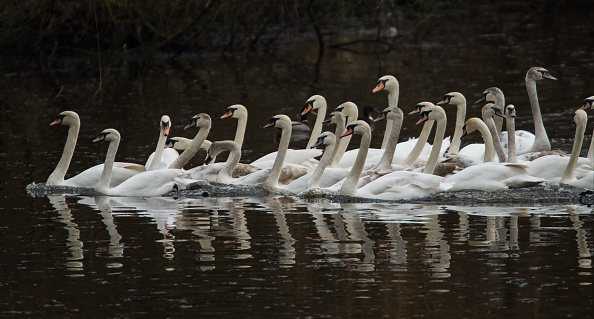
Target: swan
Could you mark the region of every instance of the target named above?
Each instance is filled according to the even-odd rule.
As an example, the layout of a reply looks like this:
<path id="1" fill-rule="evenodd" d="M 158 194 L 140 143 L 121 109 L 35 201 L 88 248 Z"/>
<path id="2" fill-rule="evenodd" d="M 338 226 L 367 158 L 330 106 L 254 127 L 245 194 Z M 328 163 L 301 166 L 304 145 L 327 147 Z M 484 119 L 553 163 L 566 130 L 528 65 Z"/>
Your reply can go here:
<path id="1" fill-rule="evenodd" d="M 481 119 L 477 118 L 471 118 L 466 121 L 464 128 L 462 137 L 476 130 L 480 132 L 484 140 L 485 152 L 483 163 L 470 163 L 469 166 L 456 173 L 446 177 L 446 183 L 451 186 L 448 191 L 472 190 L 493 191 L 505 190 L 509 188 L 528 187 L 537 185 L 545 181 L 540 178 L 534 177 L 529 174 L 528 166 L 514 163 L 498 163 L 492 162 L 494 158 L 494 145 L 491 131 Z"/>
<path id="2" fill-rule="evenodd" d="M 369 183 L 358 189 L 357 188 L 371 138 L 371 131 L 369 125 L 363 121 L 355 121 L 347 127 L 347 131 L 342 135 L 358 134 L 362 135 L 361 142 L 357 159 L 350 172 L 340 189 L 340 195 L 375 199 L 390 200 L 395 200 L 410 199 L 428 196 L 447 189 L 447 185 L 443 184 L 445 178 L 429 174 L 405 171 L 397 171 L 383 176 Z"/>
<path id="3" fill-rule="evenodd" d="M 589 109 L 592 108 L 592 104 L 594 103 L 594 96 L 589 96 L 591 97 L 587 98 L 583 101 L 583 105 L 579 108 L 583 110 L 585 110 L 584 111 Z"/>
<path id="4" fill-rule="evenodd" d="M 352 160 L 353 152 L 345 153 L 346 149 L 347 149 L 350 142 L 351 137 L 349 136 L 346 138 L 341 138 L 336 149 L 334 153 L 333 160 L 330 166 L 333 167 L 342 167 L 346 166 L 350 167 Z M 352 102 L 348 101 L 343 103 L 336 107 L 332 113 L 342 113 L 344 116 L 344 123 L 345 127 L 349 124 L 357 120 L 358 116 L 358 108 L 356 104 Z M 345 158 L 345 164 L 340 162 Z"/>
<path id="5" fill-rule="evenodd" d="M 481 98 L 474 103 L 476 105 L 485 102 L 490 102 L 494 103 L 496 107 L 500 110 L 501 114 L 505 112 L 505 97 L 503 92 L 500 88 L 496 87 L 490 87 L 483 91 Z M 495 125 L 498 135 L 500 137 L 502 133 L 503 122 L 503 118 L 494 118 Z"/>
<path id="6" fill-rule="evenodd" d="M 71 161 L 77 141 L 80 128 L 80 119 L 77 113 L 72 111 L 64 111 L 59 114 L 56 120 L 51 123 L 50 126 L 61 124 L 69 127 L 67 140 L 61 157 L 56 167 L 47 180 L 46 185 L 53 186 L 81 187 L 88 188 L 94 188 L 102 173 L 104 164 L 100 164 L 87 169 L 75 176 L 65 180 L 64 178 Z M 113 174 L 110 186 L 114 186 L 118 185 L 127 179 L 141 172 L 145 171 L 145 167 L 139 164 L 118 162 L 114 163 Z"/>
<path id="7" fill-rule="evenodd" d="M 459 92 L 450 92 L 445 95 L 442 100 L 435 104 L 441 106 L 450 104 L 455 105 L 457 109 L 456 116 L 455 128 L 451 143 L 447 152 L 445 155 L 455 155 L 459 153 L 461 141 L 462 132 L 462 128 L 464 125 L 466 114 L 466 100 L 464 96 Z"/>
<path id="8" fill-rule="evenodd" d="M 587 158 L 589 158 L 592 163 L 592 167 L 594 167 L 594 132 L 592 138 L 591 136 L 591 141 L 590 146 L 587 153 Z M 592 108 L 592 104 L 594 103 L 594 96 L 589 96 L 591 97 L 584 99 L 583 104 L 580 108 L 581 109 L 585 111 L 591 108 Z"/>
<path id="9" fill-rule="evenodd" d="M 168 168 L 173 169 L 180 169 L 191 160 L 191 159 L 197 152 L 202 145 L 208 134 L 210 130 L 211 126 L 211 119 L 209 115 L 205 113 L 200 113 L 193 116 L 190 120 L 189 124 L 184 127 L 184 130 L 194 127 L 198 127 L 199 130 L 195 137 L 188 146 L 173 163 L 170 164 Z"/>
<path id="10" fill-rule="evenodd" d="M 219 183 L 230 183 L 232 179 L 233 174 L 236 167 L 239 163 L 241 155 L 241 149 L 238 143 L 234 141 L 225 140 L 223 141 L 215 141 L 208 150 L 208 154 L 204 164 L 206 164 L 205 168 L 210 168 L 216 165 L 222 165 L 213 181 Z M 228 159 L 225 163 L 221 163 L 211 164 L 215 157 L 223 151 L 229 151 L 230 153 Z"/>
<path id="11" fill-rule="evenodd" d="M 341 112 L 336 112 L 332 111 L 329 115 L 327 120 L 323 121 L 323 123 L 330 123 L 336 125 L 334 136 L 334 142 L 336 142 L 336 136 L 342 135 L 346 129 L 346 116 Z M 340 161 L 347 147 L 342 148 L 335 145 L 332 147 L 332 151 L 330 157 L 330 164 L 329 162 L 330 167 L 336 167 Z M 336 155 L 339 151 L 342 152 L 340 155 Z M 314 145 L 318 143 L 317 140 Z M 325 152 L 329 150 L 326 148 Z M 319 142 L 319 136 L 318 139 Z"/>
<path id="12" fill-rule="evenodd" d="M 557 80 L 555 77 L 551 76 L 547 70 L 541 67 L 531 67 L 526 74 L 525 81 L 532 111 L 535 129 L 534 133 L 535 139 L 531 147 L 527 152 L 551 151 L 550 143 L 543 123 L 538 99 L 536 85 L 536 81 L 544 79 Z"/>
<path id="13" fill-rule="evenodd" d="M 579 179 L 576 176 L 575 171 L 579 156 L 580 151 L 582 147 L 587 120 L 587 115 L 585 111 L 581 109 L 575 110 L 574 121 L 576 125 L 576 132 L 570 158 L 563 174 L 561 178 L 560 183 L 582 188 L 594 189 L 594 171 L 590 170 L 587 174 Z"/>
<path id="14" fill-rule="evenodd" d="M 166 141 L 170 131 L 171 123 L 169 116 L 163 115 L 160 120 L 160 132 L 158 142 L 155 151 L 150 155 L 145 164 L 146 170 L 164 169 L 168 167 L 173 161 L 179 157 L 179 153 L 173 149 L 165 148 Z"/>
<path id="15" fill-rule="evenodd" d="M 557 154 L 543 156 L 526 163 L 529 168 L 530 174 L 536 177 L 542 178 L 554 183 L 560 182 L 567 173 L 566 180 L 573 176 L 567 172 L 569 166 L 573 166 L 573 174 L 579 181 L 591 172 L 593 166 L 589 158 L 578 157 L 582 145 L 585 127 L 587 120 L 587 114 L 580 112 L 576 111 L 574 118 L 576 125 L 576 133 L 572 150 L 570 157 L 564 156 Z M 592 184 L 593 179 L 589 180 Z"/>
<path id="16" fill-rule="evenodd" d="M 384 90 L 388 92 L 388 106 L 397 108 L 398 104 L 399 96 L 399 83 L 395 77 L 391 75 L 386 75 L 379 78 L 375 87 L 372 91 L 374 93 Z M 393 125 L 392 124 L 392 120 L 387 120 L 386 126 L 382 143 L 380 148 L 385 149 L 387 145 Z"/>
<path id="17" fill-rule="evenodd" d="M 317 138 L 321 133 L 322 129 L 322 123 L 326 115 L 327 105 L 326 101 L 324 97 L 320 95 L 314 95 L 308 98 L 301 112 L 301 116 L 303 117 L 314 110 L 317 110 L 317 114 L 313 129 L 311 131 L 311 135 L 307 144 L 306 149 L 310 149 L 315 142 Z"/>
<path id="18" fill-rule="evenodd" d="M 107 129 L 102 131 L 99 135 L 93 142 L 105 141 L 109 142 L 104 168 L 101 177 L 95 186 L 95 190 L 100 193 L 105 195 L 126 196 L 161 196 L 173 190 L 175 184 L 174 179 L 180 175 L 181 169 L 167 169 L 148 171 L 133 176 L 115 187 L 110 187 L 110 181 L 112 177 L 112 172 L 116 154 L 120 141 L 120 135 L 118 131 L 114 129 Z"/>

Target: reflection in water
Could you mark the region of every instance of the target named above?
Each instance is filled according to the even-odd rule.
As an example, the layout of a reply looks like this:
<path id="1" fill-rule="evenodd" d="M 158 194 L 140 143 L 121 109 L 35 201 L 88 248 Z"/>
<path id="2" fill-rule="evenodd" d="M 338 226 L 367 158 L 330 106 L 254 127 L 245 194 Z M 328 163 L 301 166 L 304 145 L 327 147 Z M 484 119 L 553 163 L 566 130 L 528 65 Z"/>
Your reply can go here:
<path id="1" fill-rule="evenodd" d="M 65 196 L 62 195 L 58 196 L 47 196 L 50 202 L 58 213 L 60 217 L 60 221 L 65 224 L 64 228 L 68 233 L 66 246 L 70 252 L 71 256 L 67 258 L 66 266 L 68 270 L 83 271 L 83 265 L 82 261 L 84 257 L 83 254 L 83 243 L 80 239 L 80 232 L 77 224 L 73 221 L 74 219 L 66 202 Z"/>
<path id="2" fill-rule="evenodd" d="M 291 265 L 295 263 L 296 252 L 294 246 L 295 239 L 291 235 L 289 231 L 289 227 L 287 223 L 286 217 L 281 204 L 277 196 L 271 196 L 266 198 L 269 207 L 271 212 L 274 216 L 278 230 L 279 234 L 281 237 L 281 241 L 279 249 L 279 262 L 281 266 L 286 266 Z"/>
<path id="3" fill-rule="evenodd" d="M 444 238 L 443 229 L 439 223 L 438 214 L 429 216 L 429 219 L 423 227 L 427 229 L 421 232 L 426 232 L 425 245 L 425 252 L 428 257 L 425 261 L 429 266 L 432 278 L 445 278 L 450 277 L 448 270 L 450 263 L 451 256 L 450 251 L 450 246 Z"/>
<path id="4" fill-rule="evenodd" d="M 108 256 L 115 258 L 119 257 L 123 257 L 124 245 L 120 243 L 122 237 L 117 231 L 117 230 L 112 213 L 112 209 L 109 200 L 109 196 L 99 196 L 95 197 L 95 201 L 97 208 L 101 211 L 102 221 L 105 225 L 109 235 L 110 241 L 108 251 Z"/>

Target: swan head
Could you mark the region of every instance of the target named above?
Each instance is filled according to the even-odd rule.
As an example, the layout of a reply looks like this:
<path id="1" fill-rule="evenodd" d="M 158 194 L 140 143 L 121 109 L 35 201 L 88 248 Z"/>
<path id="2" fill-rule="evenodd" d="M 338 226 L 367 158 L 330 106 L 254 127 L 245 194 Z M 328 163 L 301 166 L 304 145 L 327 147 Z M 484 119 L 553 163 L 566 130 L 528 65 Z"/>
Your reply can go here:
<path id="1" fill-rule="evenodd" d="M 218 156 L 221 153 L 225 151 L 239 151 L 240 149 L 239 144 L 233 141 L 229 140 L 224 140 L 226 141 L 216 141 L 210 144 L 210 146 L 208 150 L 207 151 L 207 157 L 205 161 L 206 165 L 210 164 L 214 158 Z"/>
<path id="2" fill-rule="evenodd" d="M 393 113 L 393 107 L 388 107 L 383 110 L 378 117 L 372 120 L 372 122 L 376 122 L 381 121 L 387 119 L 393 120 L 397 120 L 397 115 L 394 111 Z"/>
<path id="3" fill-rule="evenodd" d="M 340 125 L 344 124 L 345 120 L 345 115 L 341 112 L 336 112 L 334 111 L 330 113 L 327 119 L 322 122 L 322 123 L 326 124 L 330 123 L 333 124 Z"/>
<path id="4" fill-rule="evenodd" d="M 98 137 L 93 140 L 94 143 L 102 141 L 112 142 L 121 140 L 120 139 L 120 134 L 117 130 L 113 129 L 109 128 L 111 129 L 106 129 L 101 132 L 98 136 Z"/>
<path id="5" fill-rule="evenodd" d="M 549 74 L 548 70 L 544 68 L 540 67 L 532 67 L 527 71 L 526 75 L 526 79 L 530 79 L 534 81 L 536 81 L 544 79 L 556 80 L 558 79 Z"/>
<path id="6" fill-rule="evenodd" d="M 440 119 L 445 119 L 445 112 L 442 107 L 434 105 L 431 102 L 431 105 L 425 107 L 421 112 L 421 118 L 417 121 L 416 125 L 423 123 L 429 120 L 434 120 L 436 121 Z"/>
<path id="7" fill-rule="evenodd" d="M 506 115 L 507 115 L 512 118 L 515 118 L 516 116 L 515 106 L 513 104 L 509 104 L 508 106 L 507 104 L 505 111 L 506 109 Z"/>
<path id="8" fill-rule="evenodd" d="M 274 116 L 270 119 L 269 123 L 264 126 L 263 128 L 276 127 L 282 129 L 290 128 L 292 126 L 292 122 L 290 118 L 288 116 L 281 114 Z"/>
<path id="9" fill-rule="evenodd" d="M 502 90 L 497 87 L 490 87 L 483 91 L 481 98 L 474 103 L 475 105 L 478 104 L 485 102 L 490 102 L 503 101 L 504 99 L 504 94 Z"/>
<path id="10" fill-rule="evenodd" d="M 488 103 L 483 106 L 482 111 L 483 117 L 491 117 L 498 116 L 504 118 L 505 118 L 505 116 L 501 111 L 494 103 Z"/>
<path id="11" fill-rule="evenodd" d="M 574 117 L 572 123 L 572 124 L 576 125 L 580 125 L 585 126 L 585 125 L 587 122 L 587 115 L 585 111 L 581 109 L 579 109 L 575 111 Z"/>
<path id="12" fill-rule="evenodd" d="M 371 130 L 370 126 L 366 122 L 361 120 L 357 120 L 348 125 L 347 124 L 346 131 L 339 137 L 345 137 L 354 134 L 363 134 L 367 133 L 369 134 Z"/>
<path id="13" fill-rule="evenodd" d="M 167 148 L 173 148 L 176 150 L 180 151 L 184 151 L 189 145 L 192 140 L 184 137 L 171 137 L 173 138 L 168 138 L 166 142 L 164 147 Z M 207 142 L 209 146 L 210 145 L 210 141 L 206 140 L 203 143 L 203 145 Z M 202 148 L 206 150 L 208 150 L 207 148 L 201 147 Z"/>
<path id="14" fill-rule="evenodd" d="M 225 114 L 220 117 L 220 119 L 231 118 L 247 118 L 248 113 L 246 108 L 243 105 L 239 104 L 234 104 L 236 105 L 229 106 L 226 110 Z"/>
<path id="15" fill-rule="evenodd" d="M 72 111 L 66 111 L 59 113 L 56 119 L 49 125 L 52 126 L 60 124 L 70 126 L 75 124 L 76 123 L 80 123 L 80 119 L 77 113 Z"/>
<path id="16" fill-rule="evenodd" d="M 348 123 L 349 119 L 357 120 L 358 116 L 358 108 L 356 104 L 352 102 L 348 101 L 341 104 L 338 107 L 337 106 L 333 112 L 340 112 L 344 114 L 345 115 L 345 119 Z"/>
<path id="17" fill-rule="evenodd" d="M 475 117 L 471 118 L 466 121 L 463 127 L 463 133 L 461 137 L 462 138 L 475 131 L 480 127 L 478 126 L 485 126 L 484 122 L 480 119 Z"/>
<path id="18" fill-rule="evenodd" d="M 590 96 L 590 97 L 585 99 L 583 102 L 583 104 L 580 109 L 584 110 L 588 110 L 588 109 L 592 108 L 592 106 L 594 102 L 594 96 Z"/>
<path id="19" fill-rule="evenodd" d="M 375 93 L 382 90 L 393 91 L 395 91 L 399 89 L 399 84 L 397 80 L 394 76 L 388 75 L 386 75 L 379 78 L 375 87 L 372 91 L 372 93 Z"/>
<path id="20" fill-rule="evenodd" d="M 434 104 L 439 105 L 443 105 L 447 104 L 458 105 L 464 105 L 466 104 L 466 100 L 464 96 L 459 92 L 451 92 L 444 95 L 444 97 L 438 102 Z"/>
<path id="21" fill-rule="evenodd" d="M 322 145 L 330 145 L 335 144 L 336 140 L 336 138 L 334 134 L 330 132 L 323 132 L 318 138 L 315 143 L 311 146 L 311 148 L 315 148 Z"/>
<path id="22" fill-rule="evenodd" d="M 313 110 L 315 109 L 324 108 L 327 106 L 326 101 L 324 97 L 320 95 L 313 95 L 306 101 L 304 106 L 300 114 L 303 118 L 305 116 Z"/>
<path id="23" fill-rule="evenodd" d="M 171 125 L 170 117 L 166 115 L 163 115 L 161 118 L 160 122 L 160 126 L 164 136 L 167 137 L 169 134 L 170 129 Z"/>
<path id="24" fill-rule="evenodd" d="M 426 107 L 434 106 L 434 104 L 430 102 L 428 102 L 424 101 L 426 102 L 421 102 L 417 104 L 414 108 L 409 114 L 409 115 L 421 113 Z"/>
<path id="25" fill-rule="evenodd" d="M 210 127 L 211 123 L 211 119 L 209 115 L 205 113 L 200 113 L 195 115 L 191 118 L 189 123 L 184 128 L 184 130 L 186 130 L 193 127 L 200 127 L 198 128 L 206 127 Z"/>

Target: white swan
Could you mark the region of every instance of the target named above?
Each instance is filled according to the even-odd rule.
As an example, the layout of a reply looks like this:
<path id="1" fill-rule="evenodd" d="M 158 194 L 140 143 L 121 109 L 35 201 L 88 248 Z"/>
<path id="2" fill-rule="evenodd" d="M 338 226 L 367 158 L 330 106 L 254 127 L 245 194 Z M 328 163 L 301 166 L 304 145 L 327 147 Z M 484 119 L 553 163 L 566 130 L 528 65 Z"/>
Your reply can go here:
<path id="1" fill-rule="evenodd" d="M 594 132 L 592 138 L 591 136 L 591 141 L 590 146 L 587 153 L 587 158 L 589 158 L 592 164 L 592 167 L 594 167 Z M 594 103 L 594 96 L 589 96 L 591 97 L 584 99 L 583 104 L 580 108 L 581 109 L 585 111 L 586 110 L 590 109 Z"/>
<path id="2" fill-rule="evenodd" d="M 109 187 L 116 154 L 120 141 L 120 135 L 118 131 L 114 129 L 105 129 L 93 142 L 108 141 L 109 145 L 102 174 L 95 188 L 96 191 L 105 195 L 126 196 L 161 196 L 173 190 L 175 184 L 174 179 L 180 175 L 181 169 L 167 169 L 148 171 L 138 174 L 128 179 L 117 186 L 113 187 Z"/>
<path id="3" fill-rule="evenodd" d="M 494 118 L 496 116 L 501 118 L 505 118 L 505 115 L 498 109 L 494 103 L 488 103 L 483 106 L 482 110 L 482 114 L 483 120 L 489 129 L 491 133 L 496 154 L 499 162 L 503 163 L 507 161 L 507 156 L 500 139 L 495 125 Z"/>
<path id="4" fill-rule="evenodd" d="M 146 170 L 165 169 L 179 157 L 179 153 L 173 149 L 169 148 L 165 148 L 166 141 L 170 131 L 171 123 L 169 116 L 163 115 L 160 120 L 160 132 L 158 142 L 155 151 L 150 155 L 145 164 Z"/>
<path id="5" fill-rule="evenodd" d="M 301 116 L 303 117 L 314 110 L 317 110 L 317 114 L 315 123 L 313 128 L 311 132 L 311 135 L 307 144 L 306 149 L 310 149 L 315 142 L 317 138 L 321 133 L 322 129 L 322 122 L 324 121 L 326 114 L 327 105 L 326 101 L 324 97 L 320 95 L 314 95 L 308 98 L 301 112 Z"/>
<path id="6" fill-rule="evenodd" d="M 361 143 L 357 159 L 340 190 L 340 195 L 361 197 L 374 199 L 391 200 L 411 199 L 428 196 L 447 189 L 447 185 L 443 184 L 444 178 L 429 174 L 420 173 L 405 171 L 397 171 L 383 176 L 367 184 L 359 189 L 357 189 L 363 168 L 371 137 L 371 131 L 369 125 L 363 121 L 355 121 L 347 127 L 347 131 L 342 135 L 358 134 L 362 134 Z"/>
<path id="7" fill-rule="evenodd" d="M 189 124 L 184 127 L 184 130 L 194 127 L 198 127 L 199 130 L 194 139 L 190 143 L 186 149 L 180 155 L 168 168 L 173 169 L 180 169 L 190 161 L 192 157 L 196 154 L 206 139 L 211 127 L 211 119 L 209 115 L 205 113 L 200 113 L 193 116 L 190 121 Z"/>
<path id="8" fill-rule="evenodd" d="M 542 118 L 537 94 L 536 81 L 544 79 L 556 80 L 556 78 L 550 75 L 548 71 L 541 67 L 531 67 L 526 74 L 525 81 L 532 111 L 535 129 L 534 133 L 535 137 L 534 143 L 528 152 L 549 151 L 551 150 L 550 142 L 545 129 Z"/>
<path id="9" fill-rule="evenodd" d="M 247 126 L 248 112 L 244 105 L 236 104 L 231 106 L 227 107 L 225 114 L 220 117 L 220 119 L 231 118 L 236 118 L 238 121 L 234 140 L 238 145 L 241 150 L 243 144 L 246 127 Z"/>
<path id="10" fill-rule="evenodd" d="M 82 172 L 77 175 L 66 180 L 64 178 L 72 159 L 80 128 L 80 120 L 78 114 L 72 111 L 64 111 L 59 114 L 56 120 L 51 123 L 51 126 L 59 124 L 69 126 L 68 135 L 62 155 L 56 167 L 48 178 L 46 184 L 52 186 L 57 185 L 61 186 L 74 187 L 94 188 L 102 174 L 104 164 L 96 165 Z M 115 186 L 121 183 L 127 179 L 141 172 L 145 171 L 145 167 L 139 164 L 118 162 L 114 163 L 113 174 L 110 186 Z"/>
<path id="11" fill-rule="evenodd" d="M 507 161 L 510 163 L 518 163 L 517 154 L 516 140 L 515 123 L 515 118 L 516 116 L 515 107 L 512 103 L 506 106 L 505 114 L 506 116 L 506 129 L 508 134 L 506 134 L 508 139 L 507 148 Z"/>
<path id="12" fill-rule="evenodd" d="M 399 98 L 399 83 L 395 77 L 391 75 L 386 75 L 379 78 L 375 87 L 371 92 L 374 93 L 384 90 L 388 91 L 388 107 L 397 107 Z M 381 146 L 381 149 L 385 149 L 387 145 L 393 125 L 392 120 L 387 120 L 385 131 Z"/>
<path id="13" fill-rule="evenodd" d="M 329 165 L 332 167 L 351 167 L 352 159 L 354 152 L 346 153 L 345 152 L 350 142 L 351 137 L 349 136 L 345 138 L 341 138 L 336 147 L 333 158 L 332 163 Z M 356 104 L 352 102 L 348 101 L 339 105 L 332 113 L 342 113 L 344 116 L 344 123 L 345 127 L 349 124 L 357 120 L 358 116 L 358 108 Z M 340 162 L 344 159 L 344 162 Z"/>
<path id="14" fill-rule="evenodd" d="M 592 163 L 589 158 L 578 157 L 583 141 L 585 127 L 587 120 L 587 116 L 583 110 L 579 110 L 580 112 L 576 111 L 574 118 L 576 125 L 576 134 L 574 140 L 571 157 L 561 156 L 558 154 L 549 155 L 540 157 L 532 161 L 526 163 L 529 167 L 530 174 L 537 177 L 542 178 L 554 183 L 559 183 L 570 166 L 573 166 L 573 175 L 579 180 L 584 179 L 592 170 Z M 568 181 L 571 176 L 569 175 L 565 177 Z"/>

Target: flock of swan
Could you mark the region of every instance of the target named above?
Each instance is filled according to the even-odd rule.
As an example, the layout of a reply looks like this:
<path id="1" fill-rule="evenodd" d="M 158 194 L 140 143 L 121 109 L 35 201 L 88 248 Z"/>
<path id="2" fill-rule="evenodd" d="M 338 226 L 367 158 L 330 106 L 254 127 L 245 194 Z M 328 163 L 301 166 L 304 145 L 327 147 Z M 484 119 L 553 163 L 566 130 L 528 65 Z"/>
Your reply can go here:
<path id="1" fill-rule="evenodd" d="M 248 117 L 248 109 L 239 104 L 228 107 L 221 119 L 237 118 L 237 127 L 234 140 L 217 141 L 211 142 L 206 139 L 211 127 L 211 117 L 204 113 L 194 115 L 184 130 L 199 128 L 194 138 L 169 137 L 171 122 L 166 114 L 160 119 L 160 133 L 156 148 L 144 165 L 115 161 L 121 134 L 115 129 L 104 129 L 93 142 L 109 142 L 105 163 L 94 166 L 68 179 L 64 179 L 76 146 L 80 125 L 79 115 L 72 111 L 63 111 L 51 125 L 61 124 L 70 127 L 61 159 L 47 180 L 46 185 L 91 188 L 104 195 L 130 196 L 161 196 L 177 188 L 183 189 L 196 182 L 220 183 L 227 185 L 256 185 L 272 192 L 319 196 L 325 194 L 332 194 L 386 200 L 399 200 L 426 197 L 440 192 L 466 190 L 498 191 L 510 188 L 534 186 L 543 183 L 560 183 L 588 189 L 594 189 L 594 143 L 591 142 L 586 159 L 579 156 L 583 144 L 587 120 L 586 110 L 592 107 L 594 96 L 585 99 L 582 106 L 575 111 L 573 121 L 576 125 L 575 138 L 570 156 L 560 151 L 552 150 L 542 119 L 537 95 L 536 82 L 543 79 L 556 80 L 545 68 L 533 67 L 527 71 L 525 80 L 535 126 L 534 133 L 514 129 L 515 105 L 505 105 L 504 93 L 497 87 L 486 89 L 478 103 L 483 103 L 482 118 L 466 118 L 466 98 L 459 92 L 448 93 L 437 103 L 421 102 L 408 114 L 419 114 L 417 125 L 424 124 L 418 137 L 399 142 L 401 127 L 404 119 L 403 112 L 398 106 L 399 84 L 395 76 L 387 75 L 380 78 L 372 92 L 388 91 L 388 105 L 373 122 L 387 120 L 381 149 L 370 148 L 371 130 L 368 121 L 358 119 L 358 106 L 352 102 L 342 103 L 326 117 L 327 105 L 323 95 L 314 95 L 307 100 L 300 115 L 318 112 L 306 149 L 293 150 L 288 148 L 293 128 L 298 127 L 288 116 L 281 114 L 272 117 L 264 127 L 275 127 L 282 131 L 278 151 L 264 156 L 248 164 L 239 163 Z M 456 106 L 455 132 L 451 138 L 445 136 L 447 121 L 444 107 Z M 201 148 L 207 149 L 207 157 L 204 165 L 188 169 L 183 168 Z M 463 137 L 477 130 L 482 136 L 484 143 L 467 145 L 461 148 Z M 352 134 L 362 135 L 359 148 L 347 151 Z M 226 162 L 216 163 L 216 157 L 223 152 L 230 152 Z M 336 124 L 335 132 L 322 131 L 323 123 Z M 431 145 L 427 140 L 435 125 L 435 136 Z M 325 147 L 323 153 L 317 147 Z"/>

